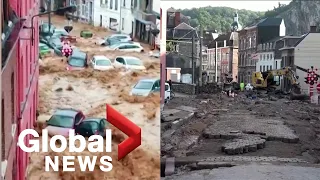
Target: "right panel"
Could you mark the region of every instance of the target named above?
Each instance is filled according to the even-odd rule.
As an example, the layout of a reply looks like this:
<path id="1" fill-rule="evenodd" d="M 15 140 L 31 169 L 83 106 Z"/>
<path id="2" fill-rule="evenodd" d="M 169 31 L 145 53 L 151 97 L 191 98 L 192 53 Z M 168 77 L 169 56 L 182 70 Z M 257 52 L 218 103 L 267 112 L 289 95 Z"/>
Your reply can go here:
<path id="1" fill-rule="evenodd" d="M 162 103 L 161 124 L 161 177 L 168 180 L 210 179 L 215 180 L 244 180 L 251 179 L 258 180 L 302 179 L 307 176 L 313 179 L 320 179 L 320 169 L 316 168 L 320 155 L 317 147 L 320 142 L 318 112 L 320 86 L 318 83 L 320 63 L 317 59 L 320 54 L 316 49 L 320 48 L 318 28 L 312 21 L 301 17 L 314 17 L 313 8 L 318 9 L 320 2 L 302 1 L 279 1 L 170 1 L 162 0 L 161 5 L 161 33 L 162 37 L 161 56 Z"/>

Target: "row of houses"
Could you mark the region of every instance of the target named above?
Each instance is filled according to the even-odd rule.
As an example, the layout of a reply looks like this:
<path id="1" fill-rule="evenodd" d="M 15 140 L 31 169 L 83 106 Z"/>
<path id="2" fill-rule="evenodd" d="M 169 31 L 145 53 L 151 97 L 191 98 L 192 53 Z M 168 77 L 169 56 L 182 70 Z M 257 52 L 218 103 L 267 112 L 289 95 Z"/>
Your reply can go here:
<path id="1" fill-rule="evenodd" d="M 310 31 L 301 36 L 286 35 L 286 27 L 283 18 L 266 18 L 258 20 L 251 25 L 243 28 L 239 23 L 238 14 L 235 13 L 233 22 L 228 33 L 219 34 L 215 31 L 204 30 L 203 35 L 202 53 L 200 53 L 199 37 L 200 31 L 196 28 L 190 26 L 190 18 L 185 16 L 172 8 L 167 10 L 167 44 L 174 42 L 174 50 L 169 49 L 166 58 L 166 64 L 169 70 L 176 72 L 175 68 L 181 68 L 180 74 L 192 74 L 192 62 L 194 62 L 195 74 L 195 79 L 194 83 L 198 83 L 199 72 L 199 68 L 202 68 L 202 79 L 208 82 L 224 82 L 227 78 L 231 78 L 235 82 L 251 83 L 252 78 L 251 76 L 253 72 L 262 72 L 270 70 L 281 69 L 285 67 L 291 67 L 299 78 L 298 81 L 305 93 L 309 93 L 309 85 L 305 83 L 303 77 L 307 77 L 307 72 L 301 69 L 308 69 L 312 66 L 319 69 L 320 65 L 320 59 L 318 61 L 320 45 L 320 33 L 318 33 L 316 26 L 311 26 Z M 281 89 L 289 88 L 290 82 L 286 78 L 280 77 Z M 202 57 L 202 67 L 200 67 L 200 54 Z M 192 41 L 192 35 L 194 40 Z"/>
<path id="2" fill-rule="evenodd" d="M 38 46 L 39 40 L 38 33 L 38 28 L 31 29 L 32 16 L 38 14 L 40 5 L 39 1 L 35 0 L 31 0 L 23 2 L 16 0 L 1 0 L 1 15 L 2 21 L 1 25 L 2 31 L 2 54 L 1 79 L 2 83 L 1 90 L 1 96 L 2 100 L 1 107 L 1 160 L 0 169 L 1 175 L 0 179 L 16 180 L 25 179 L 29 157 L 28 153 L 22 151 L 17 145 L 18 136 L 24 129 L 32 129 L 36 119 L 36 113 L 38 102 L 38 79 L 39 75 L 38 60 Z M 33 27 L 38 27 L 38 18 L 34 17 Z M 33 30 L 35 35 L 33 44 L 30 36 Z M 32 137 L 28 136 L 25 140 L 26 145 Z"/>
<path id="3" fill-rule="evenodd" d="M 126 34 L 130 34 L 134 38 L 142 42 L 147 43 L 151 45 L 159 45 L 159 35 L 155 36 L 151 30 L 160 29 L 160 0 L 56 0 L 54 1 L 49 1 L 54 4 L 51 5 L 52 9 L 57 8 L 62 5 L 73 5 L 77 6 L 77 11 L 73 15 L 77 17 L 80 21 L 94 25 L 94 26 L 107 28 L 111 30 Z M 46 0 L 42 0 L 42 4 L 44 8 L 47 8 Z"/>

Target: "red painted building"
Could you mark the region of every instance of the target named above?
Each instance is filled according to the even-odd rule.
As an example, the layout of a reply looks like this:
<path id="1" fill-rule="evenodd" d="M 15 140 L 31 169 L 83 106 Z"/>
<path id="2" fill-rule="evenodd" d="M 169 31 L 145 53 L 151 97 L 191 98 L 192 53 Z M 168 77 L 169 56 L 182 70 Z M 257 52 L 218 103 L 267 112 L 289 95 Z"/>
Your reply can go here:
<path id="1" fill-rule="evenodd" d="M 21 180 L 25 179 L 29 157 L 28 153 L 22 152 L 17 146 L 17 137 L 22 130 L 32 128 L 36 118 L 36 113 L 38 98 L 38 79 L 39 75 L 38 64 L 38 44 L 39 40 L 38 23 L 38 18 L 34 18 L 34 24 L 35 40 L 32 46 L 30 36 L 32 29 L 23 27 L 31 27 L 31 17 L 39 13 L 39 1 L 33 0 L 2 0 L 2 6 L 2 66 L 2 116 L 1 121 L 2 125 L 1 144 L 2 155 L 1 160 L 2 177 L 7 180 Z M 30 137 L 25 140 L 27 143 Z"/>

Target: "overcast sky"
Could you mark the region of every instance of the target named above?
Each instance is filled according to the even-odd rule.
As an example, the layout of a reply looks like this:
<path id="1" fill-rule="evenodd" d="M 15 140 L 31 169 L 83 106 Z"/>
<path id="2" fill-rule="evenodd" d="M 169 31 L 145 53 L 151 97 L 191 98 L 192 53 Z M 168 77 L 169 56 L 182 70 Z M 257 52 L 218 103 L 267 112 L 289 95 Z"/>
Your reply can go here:
<path id="1" fill-rule="evenodd" d="M 237 9 L 243 9 L 255 11 L 263 11 L 272 10 L 275 6 L 277 7 L 279 2 L 282 4 L 288 4 L 291 2 L 289 1 L 213 1 L 215 0 L 209 1 L 211 0 L 203 1 L 198 1 L 194 0 L 184 1 L 183 0 L 179 1 L 166 0 L 162 0 L 160 3 L 169 7 L 172 7 L 176 9 L 182 9 L 189 8 L 187 9 L 202 7 L 208 6 L 217 7 L 229 7 Z"/>

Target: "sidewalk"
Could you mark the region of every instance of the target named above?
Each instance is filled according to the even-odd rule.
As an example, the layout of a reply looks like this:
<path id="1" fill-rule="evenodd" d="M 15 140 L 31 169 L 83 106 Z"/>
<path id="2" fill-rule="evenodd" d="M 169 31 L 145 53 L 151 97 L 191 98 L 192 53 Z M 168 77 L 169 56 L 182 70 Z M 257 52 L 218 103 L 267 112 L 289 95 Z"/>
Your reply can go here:
<path id="1" fill-rule="evenodd" d="M 320 168 L 308 167 L 289 166 L 267 165 L 262 165 L 252 164 L 250 165 L 246 165 L 236 166 L 228 168 L 222 168 L 210 170 L 206 170 L 194 171 L 188 172 L 181 175 L 176 175 L 162 178 L 160 179 L 167 180 L 196 180 L 194 179 L 201 180 L 301 180 L 305 179 L 312 180 L 320 180 Z"/>

